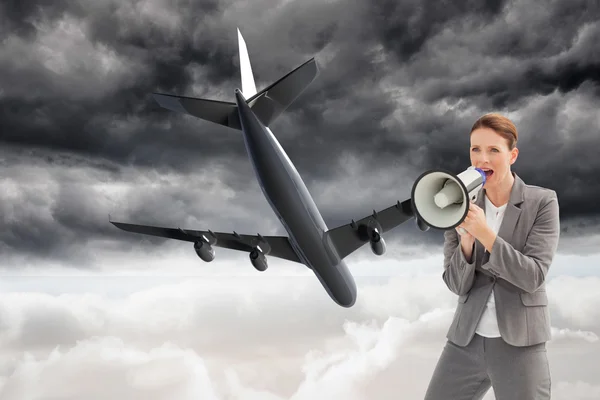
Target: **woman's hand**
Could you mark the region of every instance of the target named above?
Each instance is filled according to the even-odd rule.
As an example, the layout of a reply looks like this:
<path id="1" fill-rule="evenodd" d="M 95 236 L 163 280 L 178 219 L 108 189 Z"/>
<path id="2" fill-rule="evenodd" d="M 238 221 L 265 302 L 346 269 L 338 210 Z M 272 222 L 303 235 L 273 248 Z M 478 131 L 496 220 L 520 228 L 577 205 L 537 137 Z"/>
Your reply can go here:
<path id="1" fill-rule="evenodd" d="M 464 221 L 460 226 L 469 232 L 469 234 L 482 244 L 487 251 L 491 253 L 497 237 L 497 235 L 490 227 L 487 223 L 486 217 L 483 209 L 472 203 L 470 203 L 469 211 Z"/>
<path id="2" fill-rule="evenodd" d="M 456 229 L 460 237 L 460 243 L 461 249 L 465 258 L 469 264 L 472 260 L 472 257 L 475 240 L 474 236 L 469 233 L 461 223 Z M 464 233 L 461 229 L 465 229 Z"/>
<path id="3" fill-rule="evenodd" d="M 458 226 L 455 228 L 460 238 L 461 243 L 465 242 L 468 243 L 474 243 L 475 239 L 473 235 L 466 229 L 463 222 Z"/>
<path id="4" fill-rule="evenodd" d="M 485 214 L 482 208 L 473 203 L 470 203 L 468 213 L 465 219 L 460 226 L 466 230 L 475 239 L 479 239 L 481 242 L 481 237 L 485 235 L 489 229 L 486 218 Z"/>

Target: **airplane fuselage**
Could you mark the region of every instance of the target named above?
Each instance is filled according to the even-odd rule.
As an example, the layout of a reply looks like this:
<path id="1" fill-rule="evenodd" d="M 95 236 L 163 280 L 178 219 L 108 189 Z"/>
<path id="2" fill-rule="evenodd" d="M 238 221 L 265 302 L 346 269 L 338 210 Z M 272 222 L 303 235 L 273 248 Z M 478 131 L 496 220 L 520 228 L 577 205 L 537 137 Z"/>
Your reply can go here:
<path id="1" fill-rule="evenodd" d="M 355 282 L 344 260 L 340 258 L 327 233 L 328 229 L 315 203 L 295 167 L 269 128 L 264 125 L 252 111 L 240 92 L 236 90 L 236 100 L 246 148 L 261 188 L 267 200 L 289 235 L 291 244 L 301 261 L 313 271 L 331 298 L 338 304 L 345 307 L 350 307 L 355 304 L 357 291 Z"/>

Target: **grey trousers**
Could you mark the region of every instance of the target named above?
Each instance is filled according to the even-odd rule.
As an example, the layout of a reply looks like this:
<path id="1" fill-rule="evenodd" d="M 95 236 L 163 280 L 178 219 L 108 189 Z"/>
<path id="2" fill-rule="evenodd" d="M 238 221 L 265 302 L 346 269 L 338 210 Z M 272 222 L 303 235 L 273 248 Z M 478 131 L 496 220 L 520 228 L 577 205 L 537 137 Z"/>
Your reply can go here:
<path id="1" fill-rule="evenodd" d="M 508 344 L 501 338 L 488 338 L 475 334 L 473 340 L 465 347 L 461 347 L 448 340 L 435 368 L 424 400 L 480 400 L 492 386 L 496 400 L 546 400 L 551 398 L 551 379 L 545 343 L 523 347 L 516 347 Z"/>

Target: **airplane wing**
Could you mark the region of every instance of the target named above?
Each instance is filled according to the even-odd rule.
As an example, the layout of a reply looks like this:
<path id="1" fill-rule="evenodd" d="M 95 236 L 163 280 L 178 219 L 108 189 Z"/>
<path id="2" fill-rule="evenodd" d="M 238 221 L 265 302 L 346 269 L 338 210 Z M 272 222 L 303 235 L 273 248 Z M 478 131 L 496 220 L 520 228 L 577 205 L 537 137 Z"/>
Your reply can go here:
<path id="1" fill-rule="evenodd" d="M 329 230 L 328 233 L 339 254 L 342 259 L 361 247 L 370 240 L 366 232 L 360 228 L 361 226 L 374 227 L 378 223 L 381 228 L 380 234 L 382 234 L 392 229 L 415 216 L 412 209 L 411 199 L 407 199 L 383 210 L 378 212 L 374 210 L 373 214 L 356 221 L 352 220 L 352 222 Z"/>
<path id="2" fill-rule="evenodd" d="M 291 261 L 302 263 L 290 243 L 288 238 L 284 236 L 273 236 L 251 235 L 239 234 L 235 232 L 229 233 L 185 229 L 133 224 L 120 222 L 109 221 L 118 228 L 130 232 L 167 238 L 191 242 L 195 242 L 201 240 L 203 236 L 214 246 L 234 250 L 244 251 L 250 253 L 255 246 L 261 245 L 261 249 L 265 247 L 265 242 L 270 247 L 270 251 L 266 256 L 272 256 Z"/>

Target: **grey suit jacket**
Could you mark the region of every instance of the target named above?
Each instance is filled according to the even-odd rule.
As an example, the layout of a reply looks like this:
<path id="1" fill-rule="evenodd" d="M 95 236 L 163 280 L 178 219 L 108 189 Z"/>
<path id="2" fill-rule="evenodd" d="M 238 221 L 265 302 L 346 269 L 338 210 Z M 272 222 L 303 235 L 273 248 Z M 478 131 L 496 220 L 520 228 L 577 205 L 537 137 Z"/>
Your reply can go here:
<path id="1" fill-rule="evenodd" d="M 470 263 L 465 258 L 459 242 L 460 237 L 454 228 L 444 232 L 444 266 L 443 279 L 449 289 L 459 296 L 455 315 L 447 334 L 449 340 L 460 346 L 466 346 L 472 339 L 490 293 L 494 289 L 497 317 L 501 336 L 508 343 L 515 346 L 526 346 L 548 341 L 551 337 L 551 329 L 547 295 L 545 288 L 545 279 L 557 249 L 560 229 L 558 200 L 555 191 L 526 184 L 512 171 L 515 180 L 503 220 L 490 253 L 476 239 Z M 485 210 L 485 190 L 482 190 L 475 204 Z"/>

